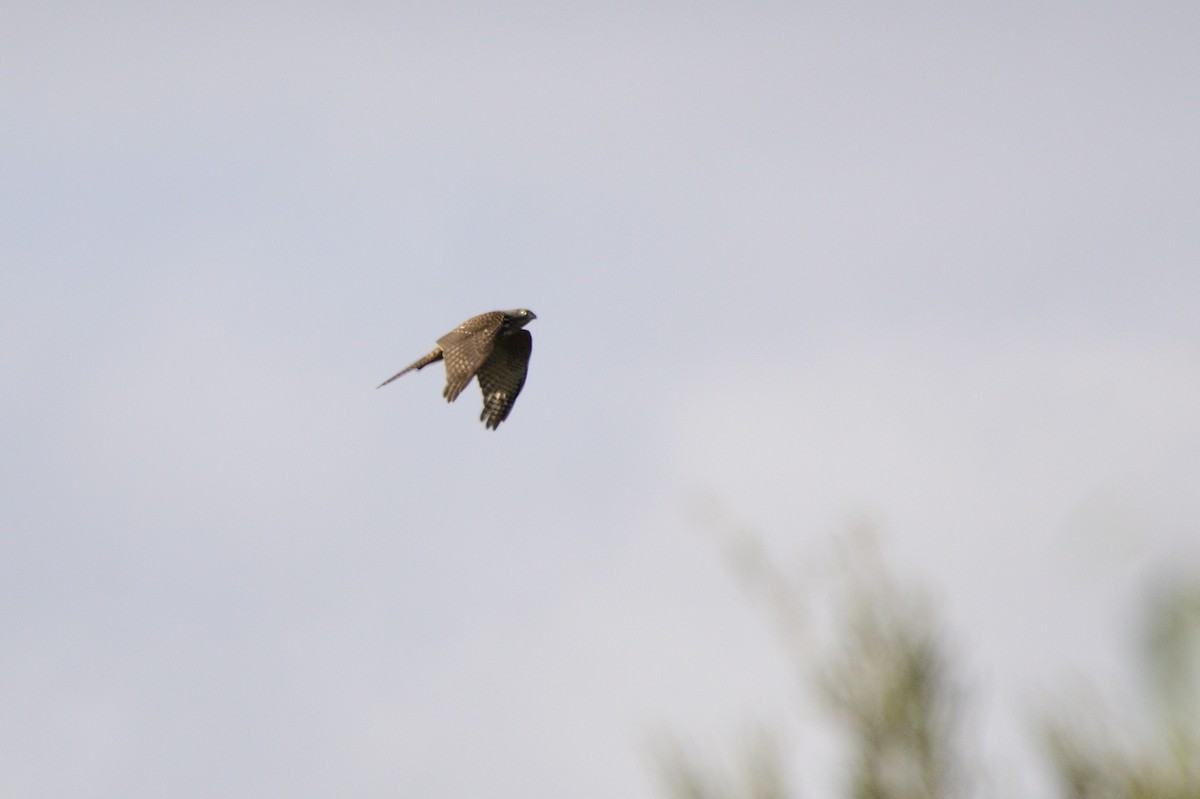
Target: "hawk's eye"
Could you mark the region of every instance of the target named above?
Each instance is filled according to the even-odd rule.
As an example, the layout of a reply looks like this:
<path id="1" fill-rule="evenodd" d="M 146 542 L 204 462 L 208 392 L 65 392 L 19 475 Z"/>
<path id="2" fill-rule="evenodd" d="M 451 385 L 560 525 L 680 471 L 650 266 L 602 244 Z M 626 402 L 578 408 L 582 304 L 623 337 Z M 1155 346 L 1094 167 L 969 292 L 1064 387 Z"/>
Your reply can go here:
<path id="1" fill-rule="evenodd" d="M 523 309 L 520 311 L 520 315 L 522 316 L 526 316 L 528 315 L 528 311 Z"/>

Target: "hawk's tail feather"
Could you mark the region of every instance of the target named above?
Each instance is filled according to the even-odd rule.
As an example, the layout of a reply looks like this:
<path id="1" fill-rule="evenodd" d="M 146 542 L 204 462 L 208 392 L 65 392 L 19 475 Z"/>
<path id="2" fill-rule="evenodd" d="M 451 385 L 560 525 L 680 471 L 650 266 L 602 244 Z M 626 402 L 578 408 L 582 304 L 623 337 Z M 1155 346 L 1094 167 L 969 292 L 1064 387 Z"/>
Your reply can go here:
<path id="1" fill-rule="evenodd" d="M 407 373 L 414 370 L 419 370 L 428 365 L 434 363 L 443 359 L 443 351 L 438 347 L 412 364 L 381 383 L 377 388 L 381 388 L 397 379 Z"/>

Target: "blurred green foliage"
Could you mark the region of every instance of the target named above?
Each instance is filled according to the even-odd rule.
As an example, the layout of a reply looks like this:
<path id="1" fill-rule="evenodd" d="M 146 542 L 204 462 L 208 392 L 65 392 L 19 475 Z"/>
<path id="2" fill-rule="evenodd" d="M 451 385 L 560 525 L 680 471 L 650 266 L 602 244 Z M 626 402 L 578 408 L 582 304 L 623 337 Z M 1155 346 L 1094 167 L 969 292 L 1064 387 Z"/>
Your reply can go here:
<path id="1" fill-rule="evenodd" d="M 1045 723 L 1045 749 L 1064 796 L 1073 799 L 1200 799 L 1200 585 L 1191 579 L 1162 580 L 1148 603 L 1143 625 L 1143 659 L 1150 706 L 1146 713 L 1120 719 L 1119 726 L 1109 719 L 1062 718 Z"/>
<path id="2" fill-rule="evenodd" d="M 855 586 L 843 619 L 841 640 L 824 659 L 818 686 L 836 720 L 854 742 L 848 795 L 857 799 L 918 799 L 959 796 L 958 757 L 954 751 L 958 696 L 938 629 L 925 605 L 918 599 L 905 594 L 879 574 L 875 580 Z"/>
<path id="3" fill-rule="evenodd" d="M 804 575 L 790 574 L 769 557 L 761 541 L 748 530 L 728 524 L 719 532 L 731 571 L 775 619 L 783 640 L 795 652 L 801 686 L 821 698 L 829 726 L 841 732 L 847 754 L 839 796 L 849 799 L 945 799 L 990 795 L 963 750 L 959 719 L 964 701 L 943 627 L 922 592 L 900 584 L 887 567 L 872 535 L 852 536 L 842 555 L 830 602 L 831 633 L 824 644 L 815 643 L 811 594 L 800 586 Z M 1117 718 L 1110 712 L 1082 721 L 1077 707 L 1063 706 L 1030 735 L 1040 746 L 1047 768 L 1062 799 L 1200 799 L 1200 581 L 1184 579 L 1163 580 L 1147 603 L 1142 652 L 1147 679 L 1146 707 Z M 674 748 L 660 759 L 667 794 L 676 799 L 787 799 L 799 795 L 787 786 L 788 762 L 775 737 L 763 733 L 748 746 L 741 767 L 728 774 Z"/>

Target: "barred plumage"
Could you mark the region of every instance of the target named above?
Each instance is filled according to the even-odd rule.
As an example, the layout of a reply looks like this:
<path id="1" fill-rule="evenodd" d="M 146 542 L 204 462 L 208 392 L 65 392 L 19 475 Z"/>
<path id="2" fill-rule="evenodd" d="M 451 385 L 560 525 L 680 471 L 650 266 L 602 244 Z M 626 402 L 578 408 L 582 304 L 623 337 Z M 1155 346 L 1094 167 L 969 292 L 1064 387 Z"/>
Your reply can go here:
<path id="1" fill-rule="evenodd" d="M 447 383 L 442 393 L 448 402 L 453 402 L 474 377 L 478 378 L 484 401 L 484 407 L 480 417 L 487 428 L 494 429 L 506 419 L 525 381 L 532 344 L 531 336 L 523 327 L 537 316 L 525 308 L 510 311 L 494 311 L 472 317 L 439 339 L 434 350 L 380 384 L 380 388 L 405 374 L 441 360 L 445 361 Z"/>

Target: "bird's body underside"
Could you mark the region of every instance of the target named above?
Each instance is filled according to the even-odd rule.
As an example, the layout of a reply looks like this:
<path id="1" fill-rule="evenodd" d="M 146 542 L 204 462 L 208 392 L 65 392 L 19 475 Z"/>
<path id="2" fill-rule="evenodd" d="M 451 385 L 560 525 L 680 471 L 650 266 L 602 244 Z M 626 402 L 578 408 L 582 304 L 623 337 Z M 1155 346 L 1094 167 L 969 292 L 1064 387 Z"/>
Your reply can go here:
<path id="1" fill-rule="evenodd" d="M 472 317 L 439 339 L 434 350 L 380 384 L 382 387 L 411 371 L 418 370 L 438 361 L 444 361 L 447 381 L 442 395 L 452 403 L 473 378 L 477 378 L 483 395 L 483 410 L 480 417 L 487 428 L 494 429 L 506 419 L 525 381 L 532 345 L 531 334 L 522 328 L 537 316 L 524 308 L 511 311 L 494 311 Z"/>

